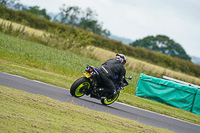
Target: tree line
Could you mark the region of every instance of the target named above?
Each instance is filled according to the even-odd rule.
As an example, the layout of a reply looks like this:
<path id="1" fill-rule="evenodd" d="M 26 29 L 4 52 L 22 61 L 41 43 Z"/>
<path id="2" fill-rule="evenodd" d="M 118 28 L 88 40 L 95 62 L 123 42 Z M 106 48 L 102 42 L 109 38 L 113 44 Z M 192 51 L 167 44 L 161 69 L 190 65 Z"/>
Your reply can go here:
<path id="1" fill-rule="evenodd" d="M 81 28 L 88 31 L 92 32 L 96 34 L 104 36 L 108 36 L 110 35 L 110 31 L 106 29 L 104 29 L 102 24 L 98 21 L 96 17 L 99 16 L 90 8 L 86 8 L 88 9 L 84 10 L 77 6 L 66 6 L 64 3 L 62 7 L 60 7 L 60 12 L 53 18 L 50 17 L 47 13 L 46 9 L 40 9 L 40 7 L 38 6 L 33 6 L 27 7 L 22 4 L 17 0 L 0 0 L 0 4 L 5 6 L 10 7 L 16 10 L 20 10 L 24 11 L 29 12 L 45 19 L 50 20 L 56 21 L 70 26 L 76 28 Z"/>

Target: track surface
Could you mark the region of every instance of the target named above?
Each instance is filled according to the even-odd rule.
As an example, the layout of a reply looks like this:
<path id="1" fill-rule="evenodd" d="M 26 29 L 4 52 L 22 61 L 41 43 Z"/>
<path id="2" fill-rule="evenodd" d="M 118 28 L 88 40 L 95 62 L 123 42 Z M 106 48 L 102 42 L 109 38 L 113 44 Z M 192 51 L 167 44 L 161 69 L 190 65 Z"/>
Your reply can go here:
<path id="1" fill-rule="evenodd" d="M 88 96 L 84 96 L 80 98 L 75 98 L 71 96 L 69 90 L 67 89 L 54 86 L 48 84 L 33 80 L 31 80 L 15 75 L 8 74 L 6 73 L 0 72 L 0 85 L 4 86 L 23 90 L 30 93 L 43 95 L 51 98 L 57 100 L 64 102 L 73 102 L 83 107 L 97 111 L 101 111 L 109 113 L 120 117 L 127 118 L 134 120 L 135 120 L 144 124 L 156 127 L 168 129 L 175 132 L 180 133 L 200 133 L 200 126 L 198 125 L 187 122 L 177 119 L 163 115 L 149 111 L 135 107 L 120 103 L 116 102 L 109 106 L 103 106 L 100 102 L 99 100 L 93 99 Z"/>

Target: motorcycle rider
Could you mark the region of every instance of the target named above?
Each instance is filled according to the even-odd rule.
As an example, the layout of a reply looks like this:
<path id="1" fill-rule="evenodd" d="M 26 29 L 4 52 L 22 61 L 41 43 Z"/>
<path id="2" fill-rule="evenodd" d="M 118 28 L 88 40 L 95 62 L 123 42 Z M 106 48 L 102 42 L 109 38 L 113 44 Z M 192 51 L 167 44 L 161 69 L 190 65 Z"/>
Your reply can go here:
<path id="1" fill-rule="evenodd" d="M 116 89 L 114 82 L 115 75 L 116 76 L 118 76 L 118 82 L 120 86 L 123 82 L 123 77 L 125 77 L 126 71 L 125 67 L 124 66 L 125 62 L 126 64 L 126 57 L 122 54 L 116 54 L 116 58 L 114 59 L 110 59 L 105 62 L 99 67 L 97 69 L 101 77 L 101 81 L 104 87 L 104 88 L 109 89 L 113 90 L 112 91 L 112 97 L 114 98 L 116 95 L 117 94 Z"/>

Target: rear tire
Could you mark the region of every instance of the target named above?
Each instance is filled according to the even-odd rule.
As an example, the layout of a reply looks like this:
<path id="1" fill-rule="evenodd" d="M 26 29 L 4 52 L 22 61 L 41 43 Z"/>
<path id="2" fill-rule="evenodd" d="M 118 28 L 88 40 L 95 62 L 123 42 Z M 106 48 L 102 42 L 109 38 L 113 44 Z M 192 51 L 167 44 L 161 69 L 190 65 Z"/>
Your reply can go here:
<path id="1" fill-rule="evenodd" d="M 113 103 L 118 99 L 119 95 L 119 93 L 117 93 L 115 97 L 111 99 L 106 98 L 102 99 L 101 98 L 101 103 L 104 105 L 109 105 Z"/>
<path id="2" fill-rule="evenodd" d="M 84 89 L 90 89 L 90 79 L 89 79 L 85 77 L 80 77 L 82 78 L 77 79 L 72 85 L 70 89 L 70 92 L 72 96 L 79 97 L 83 96 L 85 93 Z"/>

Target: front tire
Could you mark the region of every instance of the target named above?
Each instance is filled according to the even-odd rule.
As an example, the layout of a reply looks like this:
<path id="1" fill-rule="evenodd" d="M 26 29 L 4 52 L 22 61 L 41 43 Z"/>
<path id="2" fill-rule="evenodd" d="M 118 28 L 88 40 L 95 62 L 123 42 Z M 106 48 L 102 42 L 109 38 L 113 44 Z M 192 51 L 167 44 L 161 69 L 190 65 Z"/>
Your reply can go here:
<path id="1" fill-rule="evenodd" d="M 107 98 L 101 99 L 101 103 L 104 105 L 109 105 L 116 101 L 118 99 L 119 95 L 119 93 L 117 93 L 115 97 L 110 99 Z"/>
<path id="2" fill-rule="evenodd" d="M 70 89 L 70 92 L 72 96 L 79 97 L 83 96 L 85 93 L 85 89 L 90 89 L 90 79 L 89 79 L 85 77 L 80 77 L 82 78 L 77 79 L 72 85 Z"/>

